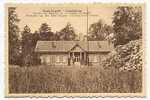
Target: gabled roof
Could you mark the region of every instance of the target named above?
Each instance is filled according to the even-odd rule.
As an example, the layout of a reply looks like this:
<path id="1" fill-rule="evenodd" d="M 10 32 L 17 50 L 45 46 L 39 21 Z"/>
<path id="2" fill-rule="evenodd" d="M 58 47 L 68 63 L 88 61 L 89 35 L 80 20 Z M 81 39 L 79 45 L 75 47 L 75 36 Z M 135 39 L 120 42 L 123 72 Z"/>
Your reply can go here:
<path id="1" fill-rule="evenodd" d="M 76 44 L 70 51 L 71 52 L 81 52 L 85 51 L 80 45 Z"/>
<path id="2" fill-rule="evenodd" d="M 108 52 L 112 50 L 113 49 L 113 45 L 107 41 L 37 41 L 36 48 L 35 47 L 35 52 L 68 52 L 72 50 L 72 48 L 73 48 L 77 45 L 83 49 L 84 50 L 88 52 Z"/>

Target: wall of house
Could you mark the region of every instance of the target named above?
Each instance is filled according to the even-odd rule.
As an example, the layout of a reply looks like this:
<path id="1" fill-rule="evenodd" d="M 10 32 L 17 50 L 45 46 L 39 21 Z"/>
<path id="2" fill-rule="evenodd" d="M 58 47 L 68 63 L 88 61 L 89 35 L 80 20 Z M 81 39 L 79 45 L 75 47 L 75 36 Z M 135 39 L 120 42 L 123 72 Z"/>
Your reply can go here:
<path id="1" fill-rule="evenodd" d="M 108 56 L 108 53 L 90 53 L 89 56 L 89 65 L 101 65 L 102 61 Z"/>
<path id="2" fill-rule="evenodd" d="M 41 62 L 41 64 L 46 65 L 68 65 L 68 54 L 66 53 L 53 53 L 49 54 L 40 54 L 40 57 L 39 55 Z M 89 65 L 92 65 L 90 66 L 95 65 L 101 65 L 102 61 L 108 56 L 108 53 L 91 53 L 87 54 L 89 55 Z"/>
<path id="3" fill-rule="evenodd" d="M 68 55 L 66 54 L 40 54 L 40 56 L 41 64 L 48 65 L 67 65 L 68 63 Z"/>

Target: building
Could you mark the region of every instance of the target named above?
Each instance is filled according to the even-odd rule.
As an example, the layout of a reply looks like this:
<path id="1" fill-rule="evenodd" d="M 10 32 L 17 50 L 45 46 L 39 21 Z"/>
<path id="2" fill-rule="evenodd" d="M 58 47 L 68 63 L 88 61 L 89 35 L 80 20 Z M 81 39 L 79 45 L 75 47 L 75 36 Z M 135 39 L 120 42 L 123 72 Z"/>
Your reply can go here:
<path id="1" fill-rule="evenodd" d="M 40 57 L 41 64 L 52 65 L 97 65 L 101 64 L 102 60 L 103 59 L 107 56 L 110 51 L 113 50 L 113 44 L 107 41 L 38 41 L 36 46 L 35 51 L 38 55 L 39 59 Z"/>

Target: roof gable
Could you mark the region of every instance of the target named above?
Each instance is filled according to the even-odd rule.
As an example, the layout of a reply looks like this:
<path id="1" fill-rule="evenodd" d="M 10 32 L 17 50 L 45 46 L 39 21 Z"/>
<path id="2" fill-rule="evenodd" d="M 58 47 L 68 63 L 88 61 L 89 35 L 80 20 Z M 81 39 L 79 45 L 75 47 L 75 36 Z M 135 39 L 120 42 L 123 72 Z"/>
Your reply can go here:
<path id="1" fill-rule="evenodd" d="M 81 45 L 76 44 L 70 51 L 76 52 L 80 52 L 85 51 L 84 49 L 79 46 Z"/>

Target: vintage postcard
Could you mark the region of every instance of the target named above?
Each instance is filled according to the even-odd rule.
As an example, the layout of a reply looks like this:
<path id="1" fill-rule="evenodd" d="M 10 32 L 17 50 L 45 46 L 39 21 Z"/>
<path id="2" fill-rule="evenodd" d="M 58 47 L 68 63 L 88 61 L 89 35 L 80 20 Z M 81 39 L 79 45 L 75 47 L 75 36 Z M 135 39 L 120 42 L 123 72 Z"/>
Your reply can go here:
<path id="1" fill-rule="evenodd" d="M 106 96 L 126 97 L 145 96 L 144 63 L 144 4 L 103 4 L 99 3 L 87 4 L 75 4 L 69 3 L 71 4 L 6 4 L 5 7 L 6 45 L 5 49 L 6 53 L 6 68 L 5 72 L 6 92 L 6 97 L 71 97 L 108 97 Z"/>

